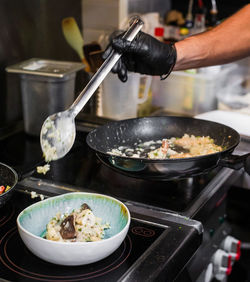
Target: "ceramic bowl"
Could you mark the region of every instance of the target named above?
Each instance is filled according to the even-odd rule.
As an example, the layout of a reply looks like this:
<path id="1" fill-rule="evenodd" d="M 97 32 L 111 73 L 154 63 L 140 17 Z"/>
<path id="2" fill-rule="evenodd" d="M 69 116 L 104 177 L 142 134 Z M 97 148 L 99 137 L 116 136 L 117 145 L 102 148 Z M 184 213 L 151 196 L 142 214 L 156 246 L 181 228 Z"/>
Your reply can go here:
<path id="1" fill-rule="evenodd" d="M 131 220 L 128 208 L 120 201 L 112 197 L 100 194 L 80 192 L 73 192 L 49 198 L 45 200 L 36 203 L 24 209 L 17 217 L 17 224 L 19 233 L 24 243 L 31 252 L 43 260 L 56 264 L 63 265 L 82 265 L 92 263 L 100 260 L 108 256 L 118 248 L 126 237 Z M 47 224 L 58 212 L 63 213 L 69 213 L 74 209 L 78 209 L 83 203 L 87 203 L 92 210 L 95 216 L 101 217 L 103 223 L 110 222 L 110 229 L 106 229 L 104 238 L 102 240 L 93 242 L 62 242 L 52 241 L 42 238 L 45 233 Z"/>

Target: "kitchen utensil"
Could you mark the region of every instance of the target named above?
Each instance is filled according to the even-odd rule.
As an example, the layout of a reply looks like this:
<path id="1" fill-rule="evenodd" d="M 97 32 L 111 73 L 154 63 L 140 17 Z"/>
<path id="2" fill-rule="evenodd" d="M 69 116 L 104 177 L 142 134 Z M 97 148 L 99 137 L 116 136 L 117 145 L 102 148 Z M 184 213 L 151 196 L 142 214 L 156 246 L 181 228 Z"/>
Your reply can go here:
<path id="1" fill-rule="evenodd" d="M 100 52 L 101 50 L 102 52 L 101 47 L 98 43 L 94 42 L 93 43 L 85 44 L 83 47 L 84 54 L 86 59 L 89 63 L 91 71 L 92 72 L 94 73 L 96 70 L 94 70 L 94 67 L 90 59 L 90 53 L 98 51 Z"/>
<path id="2" fill-rule="evenodd" d="M 246 172 L 250 175 L 250 154 L 240 156 L 232 155 L 233 151 L 240 141 L 240 136 L 237 131 L 229 127 L 219 123 L 187 117 L 161 116 L 163 117 L 151 117 L 132 119 L 109 123 L 90 132 L 87 137 L 87 144 L 95 151 L 97 156 L 104 164 L 117 171 L 128 176 L 139 178 L 159 180 L 166 180 L 184 178 L 208 172 L 213 168 L 219 166 L 229 167 L 235 169 L 245 168 Z M 119 148 L 119 146 L 128 146 L 134 148 L 137 144 L 153 140 L 159 140 L 172 137 L 182 137 L 185 133 L 190 135 L 201 136 L 209 136 L 214 139 L 215 144 L 222 146 L 223 151 L 216 153 L 197 157 L 178 159 L 159 159 L 135 158 L 111 155 L 108 152 L 115 148 Z"/>
<path id="3" fill-rule="evenodd" d="M 75 117 L 81 110 L 91 97 L 95 91 L 112 68 L 122 55 L 113 50 L 109 56 L 102 65 L 79 95 L 75 101 L 68 110 L 62 112 L 56 113 L 48 117 L 45 121 L 43 125 L 41 130 L 40 139 L 41 147 L 47 161 L 56 160 L 66 155 L 73 145 L 75 138 L 76 131 L 75 126 Z M 132 41 L 143 25 L 143 23 L 141 19 L 137 17 L 133 19 L 131 25 L 124 35 L 127 40 Z"/>
<path id="4" fill-rule="evenodd" d="M 20 213 L 17 219 L 17 224 L 19 233 L 23 241 L 29 250 L 37 256 L 44 260 L 55 264 L 64 265 L 82 265 L 92 263 L 100 260 L 108 256 L 117 249 L 126 237 L 130 225 L 131 217 L 128 208 L 120 201 L 112 197 L 100 194 L 80 192 L 68 193 L 59 196 L 53 197 L 47 199 L 29 206 Z M 46 234 L 46 227 L 49 221 L 58 213 L 64 214 L 69 213 L 74 209 L 78 209 L 85 202 L 91 209 L 96 217 L 102 218 L 102 224 L 109 223 L 112 228 L 104 230 L 104 236 L 103 240 L 88 242 L 67 242 L 46 240 L 42 237 Z"/>
<path id="5" fill-rule="evenodd" d="M 94 51 L 89 53 L 89 58 L 91 66 L 93 72 L 96 72 L 99 67 L 100 67 L 103 62 L 103 57 L 102 59 L 103 51 L 101 50 L 99 51 Z"/>
<path id="6" fill-rule="evenodd" d="M 69 17 L 62 20 L 62 28 L 65 38 L 68 43 L 77 53 L 84 64 L 85 66 L 85 68 L 84 68 L 86 72 L 90 72 L 91 69 L 90 68 L 89 64 L 86 59 L 84 55 L 83 49 L 84 41 L 78 26 L 77 23 L 73 17 Z"/>

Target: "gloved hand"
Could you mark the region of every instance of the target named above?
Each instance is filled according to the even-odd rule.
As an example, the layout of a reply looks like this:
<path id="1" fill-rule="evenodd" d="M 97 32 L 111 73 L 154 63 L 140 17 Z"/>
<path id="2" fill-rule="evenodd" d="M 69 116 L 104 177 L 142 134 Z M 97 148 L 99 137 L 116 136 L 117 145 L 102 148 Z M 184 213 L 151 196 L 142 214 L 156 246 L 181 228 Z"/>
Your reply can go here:
<path id="1" fill-rule="evenodd" d="M 121 81 L 126 82 L 127 80 L 127 71 L 136 72 L 143 74 L 152 75 L 160 75 L 161 79 L 165 79 L 169 75 L 173 68 L 175 64 L 176 60 L 176 50 L 174 45 L 161 42 L 148 34 L 140 31 L 132 42 L 123 39 L 121 34 L 112 39 L 111 42 L 103 54 L 103 58 L 106 59 L 110 53 L 113 47 L 117 52 L 122 53 L 122 55 L 120 59 L 113 68 L 112 71 L 113 73 L 117 73 Z"/>

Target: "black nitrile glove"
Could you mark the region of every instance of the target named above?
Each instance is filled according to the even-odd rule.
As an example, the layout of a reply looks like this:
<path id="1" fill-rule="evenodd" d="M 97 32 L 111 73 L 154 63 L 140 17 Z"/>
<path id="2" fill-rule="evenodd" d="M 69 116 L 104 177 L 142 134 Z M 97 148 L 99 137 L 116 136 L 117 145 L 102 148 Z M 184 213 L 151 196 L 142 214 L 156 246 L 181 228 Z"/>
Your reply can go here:
<path id="1" fill-rule="evenodd" d="M 161 79 L 165 79 L 171 72 L 175 64 L 176 60 L 176 52 L 175 48 L 173 44 L 168 44 L 161 42 L 148 34 L 140 31 L 132 42 L 130 42 L 122 38 L 122 35 L 119 35 L 112 39 L 110 44 L 103 54 L 103 58 L 106 59 L 110 53 L 113 47 L 117 52 L 122 53 L 122 57 L 120 59 L 113 68 L 112 71 L 113 73 L 117 73 L 120 80 L 124 82 L 127 81 L 127 71 L 135 72 L 143 74 L 152 75 L 157 75 L 161 76 Z"/>

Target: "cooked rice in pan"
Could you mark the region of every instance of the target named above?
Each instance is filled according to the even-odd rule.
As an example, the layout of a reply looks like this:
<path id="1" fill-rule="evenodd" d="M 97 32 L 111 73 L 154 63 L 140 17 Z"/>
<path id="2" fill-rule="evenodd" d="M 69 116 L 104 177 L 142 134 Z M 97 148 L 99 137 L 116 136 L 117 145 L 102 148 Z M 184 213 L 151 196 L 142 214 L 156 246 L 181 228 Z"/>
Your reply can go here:
<path id="1" fill-rule="evenodd" d="M 182 138 L 178 138 L 174 137 L 168 139 L 164 139 L 155 141 L 150 141 L 134 145 L 136 146 L 133 148 L 126 146 L 121 146 L 117 149 L 113 149 L 106 153 L 113 155 L 126 157 L 137 158 L 160 159 L 188 158 L 220 152 L 224 149 L 222 147 L 215 144 L 213 139 L 208 136 L 197 136 L 185 134 Z"/>

